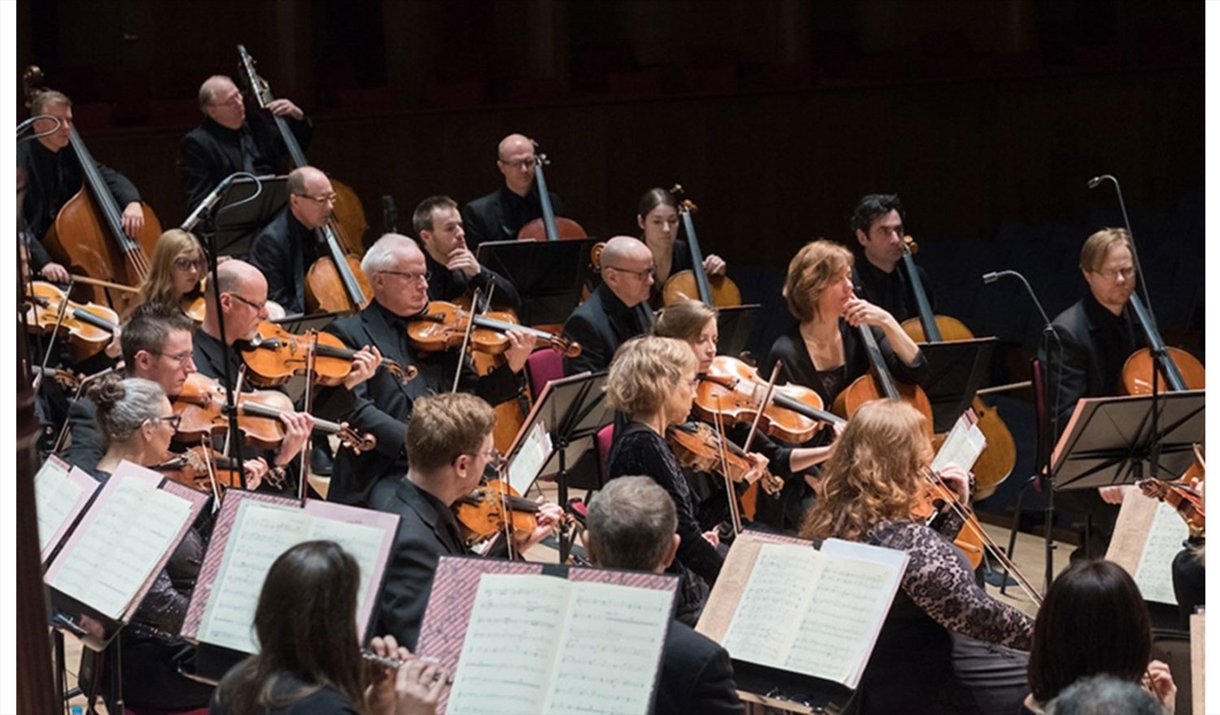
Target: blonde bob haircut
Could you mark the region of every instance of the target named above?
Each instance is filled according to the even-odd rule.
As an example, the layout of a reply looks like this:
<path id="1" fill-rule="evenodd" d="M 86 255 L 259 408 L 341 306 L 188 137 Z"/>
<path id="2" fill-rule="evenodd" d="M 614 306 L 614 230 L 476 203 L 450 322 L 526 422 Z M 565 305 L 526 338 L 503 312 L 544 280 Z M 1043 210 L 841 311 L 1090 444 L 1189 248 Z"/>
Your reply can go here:
<path id="1" fill-rule="evenodd" d="M 923 491 L 924 473 L 930 464 L 933 454 L 930 442 L 924 431 L 924 417 L 907 403 L 883 399 L 865 403 L 850 419 L 823 471 L 823 493 L 810 510 L 800 532 L 802 538 L 816 539 L 837 538 L 852 541 L 864 541 L 869 529 L 884 522 L 909 521 Z"/>
<path id="2" fill-rule="evenodd" d="M 697 341 L 708 322 L 717 318 L 716 309 L 696 300 L 687 300 L 664 308 L 654 324 L 653 335 L 660 337 L 667 337 L 692 342 Z"/>
<path id="3" fill-rule="evenodd" d="M 204 258 L 204 252 L 200 243 L 194 235 L 180 229 L 175 228 L 164 231 L 158 239 L 151 258 L 151 267 L 148 274 L 139 287 L 143 302 L 179 306 L 181 296 L 177 295 L 174 286 L 174 264 L 177 259 L 184 257 L 199 259 Z M 200 276 L 204 275 L 206 271 L 200 270 Z"/>
<path id="4" fill-rule="evenodd" d="M 842 245 L 822 238 L 805 245 L 790 262 L 783 292 L 791 314 L 801 322 L 809 322 L 818 316 L 817 304 L 822 293 L 846 271 L 851 269 L 854 261 L 852 253 Z"/>
<path id="5" fill-rule="evenodd" d="M 660 410 L 668 397 L 679 385 L 685 372 L 693 373 L 698 368 L 698 362 L 688 343 L 671 338 L 645 336 L 630 340 L 619 347 L 610 366 L 605 388 L 607 401 L 615 409 L 634 415 L 653 415 Z"/>
<path id="6" fill-rule="evenodd" d="M 1132 246 L 1130 235 L 1125 228 L 1105 228 L 1094 233 L 1088 237 L 1082 247 L 1080 259 L 1080 267 L 1084 270 L 1090 272 L 1097 272 L 1105 262 L 1109 251 L 1116 246 L 1124 246 L 1131 252 Z"/>

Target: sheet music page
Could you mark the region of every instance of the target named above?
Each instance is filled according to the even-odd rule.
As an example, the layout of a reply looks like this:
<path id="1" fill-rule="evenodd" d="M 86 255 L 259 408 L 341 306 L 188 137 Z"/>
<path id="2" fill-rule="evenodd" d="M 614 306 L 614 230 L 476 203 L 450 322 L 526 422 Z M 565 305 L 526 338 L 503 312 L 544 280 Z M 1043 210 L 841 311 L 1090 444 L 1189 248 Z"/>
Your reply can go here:
<path id="1" fill-rule="evenodd" d="M 231 535 L 198 634 L 198 640 L 250 653 L 257 653 L 258 647 L 252 627 L 258 600 L 266 575 L 275 559 L 292 546 L 308 539 L 311 518 L 298 508 L 264 503 L 244 499 L 240 504 Z"/>
<path id="2" fill-rule="evenodd" d="M 761 546 L 752 571 L 722 645 L 737 659 L 778 668 L 786 668 L 785 664 L 799 633 L 793 625 L 801 622 L 816 589 L 824 567 L 824 560 L 821 554 L 807 546 L 765 543 Z"/>
<path id="3" fill-rule="evenodd" d="M 84 493 L 84 488 L 70 480 L 69 475 L 70 466 L 55 457 L 46 461 L 35 476 L 34 483 L 40 551 L 44 553 L 53 538 L 60 532 Z"/>
<path id="4" fill-rule="evenodd" d="M 510 712 L 535 713 L 543 711 L 571 585 L 567 580 L 550 576 L 536 575 L 484 574 L 480 580 L 447 707 L 447 712 L 473 715 Z"/>
<path id="5" fill-rule="evenodd" d="M 968 471 L 973 467 L 986 444 L 985 436 L 977 426 L 977 419 L 970 419 L 974 415 L 968 412 L 956 421 L 934 459 L 930 468 L 934 473 L 951 464 Z"/>
<path id="6" fill-rule="evenodd" d="M 190 515 L 191 502 L 155 488 L 157 483 L 129 477 L 119 483 L 110 499 L 98 507 L 95 518 L 59 570 L 52 585 L 60 591 L 94 608 L 110 618 L 119 619 L 167 550 Z"/>
<path id="7" fill-rule="evenodd" d="M 1202 612 L 1192 613 L 1189 619 L 1192 700 L 1193 712 L 1201 714 L 1206 712 L 1205 689 L 1205 653 L 1206 649 L 1205 628 L 1205 614 Z"/>
<path id="8" fill-rule="evenodd" d="M 369 609 L 364 609 L 365 601 L 372 576 L 377 570 L 381 547 L 385 534 L 383 530 L 372 526 L 341 521 L 315 515 L 311 517 L 312 527 L 307 540 L 330 540 L 336 542 L 356 559 L 360 569 L 360 583 L 357 598 L 358 611 L 364 616 L 360 625 L 365 625 Z"/>
<path id="9" fill-rule="evenodd" d="M 1183 543 L 1189 536 L 1188 526 L 1170 505 L 1157 501 L 1157 509 L 1147 536 L 1142 553 L 1133 577 L 1145 600 L 1171 604 L 1177 603 L 1172 584 L 1172 564 L 1176 554 L 1184 548 Z M 1137 494 L 1134 498 L 1148 498 Z"/>
<path id="10" fill-rule="evenodd" d="M 544 712 L 559 713 L 640 713 L 647 712 L 659 664 L 675 592 L 594 582 L 575 582 L 552 679 L 553 686 Z"/>
<path id="11" fill-rule="evenodd" d="M 508 466 L 508 483 L 521 494 L 526 493 L 553 451 L 552 441 L 543 421 L 539 420 L 525 438 L 519 449 Z"/>

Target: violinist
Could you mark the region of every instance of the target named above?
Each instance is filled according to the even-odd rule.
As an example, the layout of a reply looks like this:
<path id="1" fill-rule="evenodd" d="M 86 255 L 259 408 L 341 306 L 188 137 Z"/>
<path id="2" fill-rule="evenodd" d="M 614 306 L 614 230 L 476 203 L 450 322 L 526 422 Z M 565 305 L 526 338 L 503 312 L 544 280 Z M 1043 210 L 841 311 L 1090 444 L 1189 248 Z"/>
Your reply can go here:
<path id="1" fill-rule="evenodd" d="M 641 476 L 623 476 L 609 482 L 589 503 L 585 543 L 590 559 L 600 567 L 663 573 L 675 558 L 680 540 L 676 533 L 677 517 L 674 506 L 664 490 L 650 478 Z M 656 715 L 683 713 L 706 715 L 744 712 L 737 693 L 730 656 L 724 648 L 681 622 L 670 622 L 666 636 L 656 694 Z"/>
<path id="2" fill-rule="evenodd" d="M 242 93 L 228 76 L 216 75 L 209 78 L 201 85 L 198 96 L 201 111 L 205 117 L 201 125 L 187 134 L 180 143 L 177 168 L 185 193 L 188 213 L 193 210 L 229 175 L 243 171 L 259 176 L 282 173 L 288 154 L 278 131 L 270 119 L 260 112 L 247 116 Z M 307 147 L 313 130 L 312 123 L 298 106 L 286 98 L 278 98 L 267 107 L 272 115 L 284 117 L 301 145 Z"/>
<path id="3" fill-rule="evenodd" d="M 918 309 L 912 286 L 899 266 L 904 254 L 904 210 L 897 194 L 871 194 L 860 199 L 851 217 L 851 228 L 859 245 L 858 259 L 854 264 L 852 278 L 859 297 L 877 305 L 891 314 L 899 323 L 911 317 L 918 317 Z M 922 268 L 916 267 L 926 292 L 930 282 Z"/>
<path id="4" fill-rule="evenodd" d="M 139 605 L 131 621 L 121 631 L 118 643 L 110 646 L 120 648 L 123 703 L 133 711 L 177 711 L 205 707 L 213 688 L 179 675 L 178 665 L 193 660 L 194 648 L 178 637 L 206 548 L 206 542 L 197 528 L 190 528 Z M 165 460 L 174 435 L 177 419 L 160 385 L 142 378 L 122 379 L 113 373 L 93 384 L 89 391 L 89 399 L 96 407 L 97 425 L 107 450 L 96 466 L 75 465 L 86 469 L 104 483 L 124 460 L 149 468 Z M 108 694 L 115 691 L 111 682 L 102 692 Z M 113 670 L 105 668 L 108 678 L 113 678 Z"/>
<path id="5" fill-rule="evenodd" d="M 469 555 L 461 536 L 459 526 L 451 507 L 461 498 L 474 493 L 489 466 L 496 466 L 501 457 L 494 447 L 492 435 L 495 419 L 493 408 L 478 397 L 460 392 L 420 398 L 415 404 L 410 427 L 406 432 L 406 448 L 411 467 L 393 481 L 393 491 L 379 492 L 373 508 L 401 515 L 396 541 L 387 564 L 376 632 L 390 634 L 410 649 L 415 648 L 439 557 L 443 555 Z M 532 532 L 516 532 L 513 537 L 516 554 L 521 554 L 548 535 L 563 517 L 562 509 L 556 504 L 541 504 L 537 513 L 537 528 Z"/>
<path id="6" fill-rule="evenodd" d="M 1059 340 L 1050 340 L 1050 354 L 1040 353 L 1053 397 L 1050 401 L 1056 439 L 1064 429 L 1080 398 L 1119 395 L 1123 363 L 1136 349 L 1144 346 L 1144 340 L 1128 302 L 1137 284 L 1130 236 L 1124 228 L 1100 230 L 1089 236 L 1081 249 L 1080 268 L 1089 290 L 1079 301 L 1056 317 L 1051 324 Z M 1093 531 L 1081 544 L 1088 543 L 1093 552 L 1086 554 L 1084 545 L 1072 552 L 1072 559 L 1101 557 L 1108 547 L 1127 486 L 1113 486 L 1090 490 L 1056 491 L 1056 507 L 1087 515 Z"/>
<path id="7" fill-rule="evenodd" d="M 822 473 L 823 492 L 811 508 L 800 535 L 810 539 L 836 538 L 906 551 L 911 558 L 858 690 L 861 713 L 1015 712 L 1024 694 L 1025 653 L 1031 643 L 1033 620 L 1019 611 L 990 597 L 977 583 L 965 556 L 942 534 L 958 532 L 963 518 L 953 511 L 941 516 L 938 530 L 912 518 L 929 484 L 926 478 L 933 453 L 919 413 L 907 403 L 879 400 L 862 405 L 847 425 Z M 968 474 L 953 466 L 939 476 L 954 489 L 961 504 L 969 504 Z"/>
<path id="8" fill-rule="evenodd" d="M 653 188 L 644 194 L 640 201 L 637 216 L 637 224 L 643 232 L 642 239 L 652 253 L 656 269 L 649 303 L 654 310 L 662 307 L 662 290 L 667 280 L 676 273 L 693 268 L 691 254 L 688 242 L 677 238 L 681 220 L 678 210 L 678 202 L 672 193 L 662 188 Z M 709 254 L 704 259 L 704 269 L 709 276 L 722 275 L 726 272 L 727 264 L 722 258 L 714 254 Z"/>
<path id="9" fill-rule="evenodd" d="M 288 176 L 289 204 L 257 234 L 250 247 L 248 262 L 262 272 L 268 284 L 268 298 L 284 307 L 288 313 L 299 314 L 305 312 L 305 274 L 318 258 L 330 255 L 320 242 L 316 230 L 327 225 L 336 201 L 336 194 L 329 179 L 322 171 L 310 166 L 295 168 Z"/>
<path id="10" fill-rule="evenodd" d="M 202 246 L 194 235 L 180 229 L 168 229 L 159 237 L 151 259 L 149 274 L 139 287 L 142 304 L 158 303 L 183 311 L 202 298 L 202 280 L 207 271 L 206 258 Z"/>
<path id="11" fill-rule="evenodd" d="M 473 392 L 494 405 L 515 397 L 521 389 L 521 373 L 535 340 L 531 334 L 509 330 L 505 363 L 480 378 L 475 372 L 468 356 L 446 351 L 423 354 L 408 342 L 407 322 L 427 308 L 429 278 L 424 254 L 413 240 L 400 234 L 386 234 L 370 247 L 360 264 L 373 287 L 373 298 L 362 312 L 330 324 L 325 330 L 340 338 L 351 349 L 377 345 L 386 358 L 418 369 L 418 376 L 406 384 L 384 369 L 349 393 L 342 388 L 318 388 L 317 407 L 320 417 L 347 422 L 357 431 L 374 435 L 377 448 L 357 454 L 346 446 L 337 453 L 328 499 L 356 505 L 369 505 L 375 486 L 384 480 L 392 490 L 394 481 L 406 471 L 407 457 L 403 449 L 415 402 L 426 395 L 451 391 L 459 371 L 458 390 Z M 353 401 L 348 407 L 334 393 L 347 393 Z"/>
<path id="12" fill-rule="evenodd" d="M 576 358 L 564 358 L 563 363 L 565 377 L 586 371 L 595 372 L 607 369 L 620 345 L 631 338 L 646 333 L 653 325 L 653 314 L 648 302 L 656 267 L 650 251 L 637 239 L 627 236 L 615 236 L 606 243 L 601 259 L 602 284 L 570 315 L 563 328 L 564 336 L 582 345 L 582 353 Z"/>
<path id="13" fill-rule="evenodd" d="M 38 120 L 33 125 L 38 139 L 18 142 L 16 163 L 28 173 L 27 194 L 22 209 L 29 232 L 40 241 L 31 243 L 32 270 L 51 282 L 67 283 L 70 275 L 64 266 L 52 261 L 41 241 L 53 225 L 60 210 L 83 187 L 84 173 L 70 138 L 73 121 L 71 99 L 59 92 L 47 89 L 35 95 L 30 104 L 32 115 L 46 115 L 55 118 Z M 131 182 L 118 172 L 98 163 L 97 168 L 117 204 L 122 207 L 121 223 L 124 231 L 133 239 L 144 226 L 144 215 L 139 192 Z"/>
<path id="14" fill-rule="evenodd" d="M 469 248 L 474 251 L 484 241 L 516 240 L 519 230 L 532 220 L 542 217 L 542 208 L 534 178 L 538 158 L 533 140 L 523 135 L 514 133 L 507 136 L 499 143 L 497 153 L 497 166 L 504 179 L 504 186 L 489 194 L 466 204 L 462 212 Z M 563 214 L 563 204 L 554 192 L 548 192 L 556 215 Z"/>
<path id="15" fill-rule="evenodd" d="M 415 209 L 412 222 L 425 254 L 429 276 L 428 294 L 430 299 L 450 302 L 477 289 L 487 292 L 492 290 L 494 303 L 512 309 L 520 307 L 520 298 L 516 288 L 506 278 L 478 263 L 476 256 L 467 246 L 462 216 L 455 201 L 447 196 L 438 195 L 425 198 Z"/>

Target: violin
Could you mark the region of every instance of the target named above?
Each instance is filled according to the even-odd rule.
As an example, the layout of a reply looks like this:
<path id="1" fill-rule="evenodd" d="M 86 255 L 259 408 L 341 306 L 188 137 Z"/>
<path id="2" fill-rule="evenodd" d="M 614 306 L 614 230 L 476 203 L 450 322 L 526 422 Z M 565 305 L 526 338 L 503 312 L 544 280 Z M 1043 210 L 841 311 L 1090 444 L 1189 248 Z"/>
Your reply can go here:
<path id="1" fill-rule="evenodd" d="M 492 355 L 499 355 L 507 351 L 510 343 L 505 334 L 512 329 L 526 332 L 547 343 L 570 358 L 579 357 L 581 350 L 580 345 L 563 336 L 532 328 L 520 326 L 512 315 L 504 312 L 489 312 L 476 316 L 452 303 L 440 301 L 431 301 L 422 313 L 408 320 L 408 337 L 413 347 L 426 352 L 439 352 L 462 345 L 473 319 L 469 342 L 471 350 Z"/>
<path id="2" fill-rule="evenodd" d="M 806 442 L 827 422 L 834 424 L 846 422 L 843 418 L 823 410 L 822 400 L 813 389 L 798 385 L 776 385 L 764 406 L 769 382 L 760 378 L 756 369 L 738 359 L 728 356 L 717 356 L 708 371 L 702 375 L 694 396 L 694 410 L 701 419 L 711 421 L 717 413 L 730 424 L 752 422 L 761 409 L 763 415 L 758 426 L 768 435 L 785 442 L 798 444 Z"/>
<path id="3" fill-rule="evenodd" d="M 536 515 L 541 504 L 522 497 L 505 481 L 497 479 L 486 482 L 471 494 L 457 500 L 453 507 L 467 547 L 483 542 L 495 535 L 506 531 L 530 533 L 538 527 Z"/>
<path id="4" fill-rule="evenodd" d="M 1124 392 L 1129 395 L 1144 395 L 1153 393 L 1154 371 L 1157 372 L 1158 393 L 1164 391 L 1180 391 L 1205 388 L 1205 368 L 1192 354 L 1180 349 L 1166 346 L 1161 337 L 1151 314 L 1137 293 L 1133 292 L 1129 300 L 1132 309 L 1150 347 L 1137 350 L 1124 363 L 1121 380 Z"/>
<path id="5" fill-rule="evenodd" d="M 1150 478 L 1136 482 L 1141 492 L 1147 496 L 1169 504 L 1187 524 L 1192 534 L 1198 535 L 1205 532 L 1205 513 L 1202 495 L 1185 484 L 1178 482 L 1167 482 Z"/>
<path id="6" fill-rule="evenodd" d="M 588 234 L 582 226 L 572 219 L 556 216 L 550 199 L 543 168 L 550 163 L 545 153 L 537 152 L 537 143 L 534 142 L 536 155 L 535 176 L 543 216 L 526 223 L 517 233 L 518 240 L 552 241 L 587 238 Z"/>
<path id="7" fill-rule="evenodd" d="M 266 387 L 284 384 L 294 375 L 306 373 L 311 335 L 301 336 L 288 332 L 276 324 L 264 321 L 260 324 L 256 335 L 240 351 L 243 360 L 249 369 L 251 382 Z M 313 372 L 315 383 L 327 386 L 338 386 L 351 373 L 354 356 L 358 351 L 347 348 L 338 337 L 324 332 L 314 332 L 311 337 L 316 337 Z M 409 365 L 404 367 L 396 361 L 383 358 L 381 366 L 403 382 L 408 382 L 418 374 L 417 367 Z"/>
<path id="8" fill-rule="evenodd" d="M 976 479 L 974 499 L 979 500 L 989 497 L 1011 473 L 1016 463 L 1015 440 L 995 407 L 988 407 L 976 394 L 971 406 L 978 417 L 978 426 L 985 436 L 986 444 L 973 469 Z M 932 343 L 974 339 L 973 333 L 960 321 L 952 317 L 934 314 L 913 259 L 913 254 L 918 251 L 918 245 L 910 235 L 904 237 L 902 262 L 914 294 L 919 316 L 902 322 L 901 327 L 914 341 Z"/>
<path id="9" fill-rule="evenodd" d="M 940 479 L 931 477 L 925 488 L 911 517 L 928 524 L 951 504 L 956 504 L 961 507 L 964 521 L 960 531 L 953 538 L 953 542 L 966 557 L 972 569 L 977 569 L 981 563 L 986 548 L 980 536 L 982 529 L 974 513 L 960 504 L 957 495 Z"/>
<path id="10" fill-rule="evenodd" d="M 234 459 L 227 457 L 204 445 L 197 445 L 152 468 L 174 481 L 205 492 L 212 492 L 213 476 L 217 487 L 242 487 L 241 474 L 243 467 Z"/>
<path id="11" fill-rule="evenodd" d="M 695 233 L 692 214 L 698 210 L 696 205 L 688 199 L 680 198 L 678 202 L 678 210 L 683 222 L 691 255 L 692 269 L 678 272 L 667 279 L 662 291 L 663 304 L 667 306 L 687 300 L 698 300 L 711 307 L 739 306 L 742 302 L 740 291 L 734 282 L 725 275 L 708 276 L 704 267 L 704 258 Z M 675 185 L 670 193 L 679 198 L 684 193 L 681 185 Z"/>
<path id="12" fill-rule="evenodd" d="M 669 426 L 666 431 L 666 440 L 680 464 L 696 470 L 725 476 L 735 483 L 743 483 L 752 467 L 743 450 L 727 439 L 723 441 L 728 475 L 721 463 L 721 438 L 708 424 L 701 422 L 691 422 L 683 424 Z M 758 482 L 766 493 L 772 495 L 778 494 L 783 486 L 783 480 L 764 470 Z"/>
<path id="13" fill-rule="evenodd" d="M 208 436 L 228 433 L 229 419 L 225 413 L 226 391 L 217 381 L 200 373 L 193 373 L 187 378 L 182 391 L 172 402 L 173 412 L 182 417 L 177 433 L 178 438 L 185 442 L 197 442 Z M 291 399 L 284 393 L 272 390 L 239 393 L 235 401 L 238 412 L 238 427 L 246 443 L 258 448 L 270 450 L 278 448 L 285 436 L 285 427 L 279 418 L 281 414 L 294 411 Z M 315 419 L 314 432 L 336 436 L 345 445 L 358 453 L 375 448 L 375 439 L 371 434 L 360 435 L 345 424 Z"/>
<path id="14" fill-rule="evenodd" d="M 49 282 L 35 281 L 27 286 L 27 320 L 31 330 L 36 329 L 45 334 L 55 331 L 57 326 L 67 333 L 73 361 L 80 362 L 101 352 L 112 340 L 120 320 L 118 314 L 110 308 L 90 302 L 83 305 L 68 299 L 66 293 Z"/>

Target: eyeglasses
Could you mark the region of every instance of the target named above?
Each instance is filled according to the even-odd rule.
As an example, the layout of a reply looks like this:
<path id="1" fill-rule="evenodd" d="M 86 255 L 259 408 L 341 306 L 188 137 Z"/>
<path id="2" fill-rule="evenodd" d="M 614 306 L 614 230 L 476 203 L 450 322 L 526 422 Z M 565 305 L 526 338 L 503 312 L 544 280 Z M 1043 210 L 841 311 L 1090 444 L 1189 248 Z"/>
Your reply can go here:
<path id="1" fill-rule="evenodd" d="M 156 418 L 156 422 L 169 424 L 175 433 L 178 429 L 182 420 L 182 415 L 178 414 L 174 414 Z"/>
<path id="2" fill-rule="evenodd" d="M 211 102 L 209 106 L 226 106 L 235 107 L 244 103 L 244 101 L 239 91 L 227 100 Z"/>
<path id="3" fill-rule="evenodd" d="M 431 277 L 430 271 L 425 271 L 421 273 L 415 272 L 407 272 L 388 270 L 383 270 L 378 272 L 402 277 L 406 279 L 410 282 L 418 281 L 422 279 L 425 282 L 429 281 Z"/>
<path id="4" fill-rule="evenodd" d="M 521 169 L 534 169 L 537 163 L 537 157 L 529 157 L 529 158 L 510 161 L 499 160 L 500 163 L 510 168 Z"/>
<path id="5" fill-rule="evenodd" d="M 330 194 L 322 196 L 312 196 L 307 194 L 299 193 L 296 196 L 313 201 L 319 204 L 332 204 L 337 203 L 337 194 Z"/>
<path id="6" fill-rule="evenodd" d="M 1121 275 L 1124 279 L 1129 280 L 1133 278 L 1135 274 L 1135 267 L 1125 267 L 1127 268 L 1115 269 L 1110 269 L 1103 271 L 1093 271 L 1096 273 L 1111 281 L 1115 281 Z"/>
<path id="7" fill-rule="evenodd" d="M 176 355 L 159 352 L 155 352 L 154 354 L 167 358 L 177 363 L 180 367 L 184 367 L 193 359 L 193 353 L 190 351 L 186 351 Z"/>
<path id="8" fill-rule="evenodd" d="M 267 302 L 266 300 L 260 303 L 256 303 L 245 298 L 235 293 L 229 292 L 227 294 L 261 313 L 265 310 Z"/>
<path id="9" fill-rule="evenodd" d="M 640 271 L 636 271 L 613 266 L 604 266 L 604 268 L 608 268 L 617 271 L 633 275 L 642 280 L 649 276 L 655 277 L 656 271 L 656 266 L 652 265 L 648 269 Z"/>
<path id="10" fill-rule="evenodd" d="M 493 447 L 485 452 L 479 453 L 480 454 L 488 459 L 490 466 L 491 466 L 498 471 L 505 465 L 505 457 L 501 454 L 497 448 Z"/>
<path id="11" fill-rule="evenodd" d="M 195 259 L 179 258 L 174 261 L 174 267 L 178 270 L 183 272 L 188 271 L 192 268 L 203 270 L 207 263 L 202 259 Z"/>

